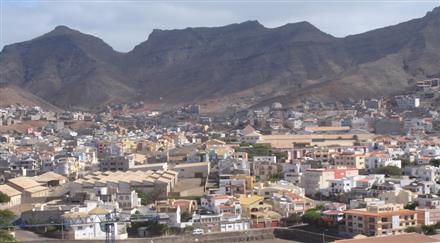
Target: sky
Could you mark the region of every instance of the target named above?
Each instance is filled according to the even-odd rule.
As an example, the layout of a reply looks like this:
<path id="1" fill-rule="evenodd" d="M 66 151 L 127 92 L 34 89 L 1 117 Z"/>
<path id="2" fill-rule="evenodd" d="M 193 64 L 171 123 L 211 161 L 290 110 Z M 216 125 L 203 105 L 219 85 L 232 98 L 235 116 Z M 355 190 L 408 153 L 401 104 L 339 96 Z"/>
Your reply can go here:
<path id="1" fill-rule="evenodd" d="M 266 27 L 271 28 L 302 21 L 308 21 L 323 31 L 337 37 L 341 37 L 395 24 L 415 18 L 423 17 L 427 12 L 440 5 L 440 0 L 331 0 L 186 0 L 38 0 L 0 0 L 0 47 L 6 45 L 31 39 L 50 31 L 59 25 L 64 25 L 82 32 L 94 35 L 102 39 L 117 51 L 126 52 L 131 50 L 138 44 L 146 40 L 153 29 L 179 29 L 189 27 L 211 27 L 243 22 L 249 20 L 257 20 Z"/>

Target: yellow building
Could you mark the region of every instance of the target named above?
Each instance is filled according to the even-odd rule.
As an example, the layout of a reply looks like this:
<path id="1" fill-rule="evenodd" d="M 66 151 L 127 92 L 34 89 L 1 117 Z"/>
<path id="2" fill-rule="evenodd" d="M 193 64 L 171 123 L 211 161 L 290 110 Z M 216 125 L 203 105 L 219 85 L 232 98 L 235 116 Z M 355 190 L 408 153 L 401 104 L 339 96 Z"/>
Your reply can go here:
<path id="1" fill-rule="evenodd" d="M 134 153 L 137 151 L 137 145 L 138 145 L 136 141 L 129 139 L 122 139 L 121 143 L 122 145 L 122 149 L 125 154 L 129 154 Z"/>
<path id="2" fill-rule="evenodd" d="M 334 161 L 336 166 L 343 166 L 360 169 L 365 169 L 365 154 L 364 154 L 360 152 L 344 152 L 340 154 L 336 156 L 335 155 Z"/>
<path id="3" fill-rule="evenodd" d="M 241 174 L 237 175 L 233 175 L 232 174 L 231 179 L 241 179 L 246 181 L 246 190 L 248 191 L 252 191 L 254 189 L 255 183 L 256 181 L 255 176 L 252 176 Z"/>
<path id="4" fill-rule="evenodd" d="M 272 210 L 272 205 L 268 204 L 264 202 L 264 197 L 256 195 L 246 195 L 242 194 L 238 196 L 242 208 L 243 216 L 251 218 L 252 222 L 251 228 L 275 227 L 279 226 L 281 218 L 280 214 Z"/>

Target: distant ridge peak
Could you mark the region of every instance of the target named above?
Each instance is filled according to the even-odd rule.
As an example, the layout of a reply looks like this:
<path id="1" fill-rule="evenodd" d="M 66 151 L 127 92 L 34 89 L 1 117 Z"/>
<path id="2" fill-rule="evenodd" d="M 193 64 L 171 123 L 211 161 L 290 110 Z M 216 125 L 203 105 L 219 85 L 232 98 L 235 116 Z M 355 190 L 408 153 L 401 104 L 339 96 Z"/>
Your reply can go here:
<path id="1" fill-rule="evenodd" d="M 289 29 L 302 30 L 317 31 L 322 32 L 318 28 L 309 22 L 307 21 L 300 21 L 302 22 L 290 23 L 286 24 L 279 27 L 277 28 L 282 29 Z"/>
<path id="2" fill-rule="evenodd" d="M 81 33 L 80 31 L 67 27 L 69 26 L 62 25 L 58 25 L 51 31 L 46 34 L 47 35 L 61 35 L 72 34 L 76 34 Z"/>
<path id="3" fill-rule="evenodd" d="M 440 17 L 440 6 L 439 6 L 437 7 L 436 7 L 427 13 L 427 16 L 436 16 Z"/>

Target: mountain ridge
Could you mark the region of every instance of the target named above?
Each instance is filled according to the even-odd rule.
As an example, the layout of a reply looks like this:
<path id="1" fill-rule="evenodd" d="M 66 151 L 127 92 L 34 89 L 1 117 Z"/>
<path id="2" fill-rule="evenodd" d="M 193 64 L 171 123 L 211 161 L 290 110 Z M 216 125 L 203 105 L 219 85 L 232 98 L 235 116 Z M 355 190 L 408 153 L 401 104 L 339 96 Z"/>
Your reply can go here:
<path id="1" fill-rule="evenodd" d="M 252 99 L 251 105 L 279 99 L 286 103 L 295 103 L 307 97 L 325 101 L 343 97 L 350 98 L 385 96 L 401 92 L 413 84 L 414 80 L 440 74 L 440 6 L 427 13 L 424 17 L 346 37 L 335 37 L 323 32 L 307 21 L 289 24 L 269 29 L 257 21 L 250 21 L 218 27 L 200 27 L 170 30 L 154 30 L 145 41 L 138 44 L 130 51 L 122 53 L 116 51 L 101 39 L 64 26 L 59 26 L 47 33 L 31 40 L 5 46 L 0 54 L 0 66 L 1 82 L 6 82 L 21 88 L 57 106 L 67 108 L 94 109 L 113 103 L 142 100 L 148 103 L 163 103 L 171 105 L 185 103 L 204 102 L 225 97 L 224 108 L 235 102 L 247 102 Z"/>

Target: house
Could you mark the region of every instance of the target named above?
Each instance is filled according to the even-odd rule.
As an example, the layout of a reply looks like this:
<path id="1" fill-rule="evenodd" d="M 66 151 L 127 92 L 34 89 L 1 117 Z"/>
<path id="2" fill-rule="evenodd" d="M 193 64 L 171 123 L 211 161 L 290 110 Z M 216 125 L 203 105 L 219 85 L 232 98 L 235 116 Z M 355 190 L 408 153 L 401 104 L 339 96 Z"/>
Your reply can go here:
<path id="1" fill-rule="evenodd" d="M 184 163 L 178 164 L 173 167 L 173 170 L 179 173 L 179 177 L 182 178 L 207 178 L 210 172 L 210 162 L 199 162 L 197 163 Z"/>
<path id="2" fill-rule="evenodd" d="M 0 203 L 0 208 L 7 208 L 22 204 L 21 203 L 21 201 L 22 193 L 14 188 L 8 185 L 0 185 L 0 192 L 7 195 L 10 199 L 10 202 Z"/>
<path id="3" fill-rule="evenodd" d="M 112 172 L 109 171 L 105 172 L 95 172 L 74 181 L 70 185 L 70 189 L 71 193 L 74 193 L 82 191 L 86 191 L 97 194 L 101 192 L 102 188 L 110 190 L 115 190 L 119 192 L 126 192 L 138 189 L 148 193 L 154 191 L 160 192 L 163 196 L 167 196 L 175 186 L 178 180 L 178 172 L 170 170 L 164 171 L 159 170 L 157 171 L 128 171 L 124 172 L 120 171 Z"/>
<path id="4" fill-rule="evenodd" d="M 438 167 L 427 165 L 423 165 L 419 166 L 408 166 L 404 168 L 404 174 L 408 176 L 416 178 L 420 181 L 438 181 L 440 178 L 440 168 Z"/>
<path id="5" fill-rule="evenodd" d="M 414 200 L 417 196 L 418 195 L 408 190 L 400 189 L 395 189 L 397 190 L 385 191 L 379 193 L 378 198 L 385 201 L 386 203 L 395 204 L 401 204 L 405 205 L 410 203 L 414 201 Z"/>
<path id="6" fill-rule="evenodd" d="M 254 188 L 255 182 L 256 180 L 254 176 L 242 174 L 230 175 L 232 174 L 220 174 L 219 177 L 219 183 L 218 188 L 210 188 L 209 194 L 233 195 L 238 194 L 247 194 L 251 192 Z"/>
<path id="7" fill-rule="evenodd" d="M 259 162 L 253 162 L 253 174 L 257 179 L 262 180 L 268 180 L 271 176 L 278 175 L 280 171 L 278 165 L 272 162 L 266 161 L 263 161 Z"/>
<path id="8" fill-rule="evenodd" d="M 156 204 L 156 209 L 157 213 L 162 213 L 168 215 L 168 224 L 174 227 L 179 227 L 181 222 L 181 209 L 179 205 L 177 204 L 170 205 L 165 201 L 157 201 Z"/>
<path id="9" fill-rule="evenodd" d="M 22 194 L 22 201 L 23 203 L 32 202 L 37 198 L 42 198 L 47 197 L 48 193 L 48 188 L 37 182 L 31 178 L 29 177 L 17 177 L 15 178 L 9 179 L 6 184 L 11 187 L 21 192 Z"/>
<path id="10" fill-rule="evenodd" d="M 158 212 L 162 212 L 163 211 L 159 208 L 166 207 L 175 207 L 179 206 L 182 213 L 185 212 L 191 214 L 196 210 L 197 206 L 197 202 L 196 200 L 178 199 L 168 199 L 166 200 L 156 201 L 155 204 L 156 209 Z"/>
<path id="11" fill-rule="evenodd" d="M 103 171 L 126 171 L 134 167 L 135 165 L 134 158 L 131 156 L 108 156 L 101 160 L 100 161 L 100 170 Z"/>
<path id="12" fill-rule="evenodd" d="M 106 233 L 105 228 L 110 226 L 111 234 L 115 236 L 115 239 L 120 240 L 127 239 L 128 235 L 126 229 L 126 223 L 122 222 L 115 222 L 118 216 L 117 205 L 108 205 L 95 201 L 87 201 L 84 205 L 73 208 L 69 211 L 63 214 L 62 218 L 65 224 L 69 225 L 67 234 L 65 235 L 68 240 L 106 240 Z M 111 223 L 106 223 L 107 221 L 111 221 Z"/>
<path id="13" fill-rule="evenodd" d="M 401 168 L 401 160 L 395 159 L 394 159 L 390 156 L 387 154 L 379 152 L 375 152 L 366 157 L 365 166 L 365 168 L 369 171 L 373 171 L 378 168 L 382 167 L 391 166 L 395 166 L 399 168 Z"/>
<path id="14" fill-rule="evenodd" d="M 305 195 L 314 195 L 324 189 L 329 187 L 330 180 L 336 179 L 340 179 L 346 177 L 354 176 L 358 175 L 358 169 L 341 167 L 340 168 L 318 169 L 310 169 L 305 172 L 301 180 L 302 182 L 302 186 L 305 190 Z"/>
<path id="15" fill-rule="evenodd" d="M 281 215 L 278 213 L 272 210 L 272 206 L 264 202 L 264 198 L 262 196 L 254 195 L 247 195 L 241 194 L 243 195 L 239 195 L 239 199 L 242 209 L 244 216 L 251 218 L 251 227 L 255 228 L 278 227 L 280 225 Z"/>
<path id="16" fill-rule="evenodd" d="M 219 173 L 222 174 L 241 174 L 250 175 L 250 165 L 248 161 L 241 159 L 234 159 L 229 157 L 229 158 L 222 160 L 221 159 L 218 163 Z"/>
<path id="17" fill-rule="evenodd" d="M 65 176 L 58 174 L 54 172 L 47 172 L 33 178 L 36 182 L 41 183 L 48 187 L 56 186 L 60 186 L 63 185 L 68 182 L 68 180 Z"/>
<path id="18" fill-rule="evenodd" d="M 222 215 L 218 214 L 200 214 L 202 213 L 193 215 L 193 227 L 202 229 L 206 232 L 222 232 L 241 231 L 245 231 L 251 228 L 251 225 L 249 219 L 243 218 L 243 219 L 227 221 L 229 220 L 223 220 Z"/>
<path id="19" fill-rule="evenodd" d="M 230 219 L 234 218 L 238 220 L 241 219 L 242 211 L 242 207 L 239 200 L 233 196 L 221 195 L 209 195 L 201 198 L 201 204 L 202 208 L 206 209 L 213 212 L 213 213 L 221 215 L 223 217 Z"/>
<path id="20" fill-rule="evenodd" d="M 300 185 L 301 183 L 301 178 L 305 171 L 309 169 L 311 169 L 311 164 L 306 163 L 302 163 L 298 161 L 294 161 L 291 163 L 284 163 L 280 164 L 280 168 L 284 178 L 284 180 L 294 183 L 296 185 Z"/>
<path id="21" fill-rule="evenodd" d="M 360 234 L 371 236 L 395 235 L 405 233 L 405 229 L 408 227 L 413 227 L 417 225 L 417 212 L 412 210 L 403 209 L 403 205 L 399 204 L 386 204 L 384 205 L 374 205 L 361 209 L 354 209 L 345 211 L 345 220 L 346 232 L 353 235 Z"/>
<path id="22" fill-rule="evenodd" d="M 334 203 L 327 203 L 324 205 L 324 209 L 321 213 L 321 219 L 325 222 L 330 225 L 338 225 L 344 218 L 344 212 L 346 209 L 346 204 L 332 202 Z"/>
<path id="23" fill-rule="evenodd" d="M 287 191 L 282 192 L 273 194 L 272 200 L 273 210 L 277 212 L 284 217 L 287 217 L 292 214 L 298 214 L 302 215 L 309 209 L 315 207 L 314 201 L 310 199 L 295 193 Z"/>
<path id="24" fill-rule="evenodd" d="M 434 194 L 421 194 L 415 199 L 417 202 L 418 208 L 436 209 L 440 209 L 440 197 Z"/>
<path id="25" fill-rule="evenodd" d="M 266 162 L 274 164 L 277 163 L 277 159 L 276 156 L 254 156 L 253 158 L 253 162 L 256 163 L 262 162 Z"/>
<path id="26" fill-rule="evenodd" d="M 427 181 L 416 181 L 404 186 L 403 188 L 408 190 L 414 193 L 419 194 L 431 194 L 429 193 L 436 194 L 439 190 L 439 185 L 435 183 L 437 182 Z"/>
<path id="27" fill-rule="evenodd" d="M 356 182 L 354 177 L 350 177 L 348 178 L 344 177 L 344 178 L 337 179 L 333 179 L 328 181 L 329 187 L 321 190 L 322 195 L 329 197 L 333 197 L 342 195 L 349 192 L 356 186 Z"/>
<path id="28" fill-rule="evenodd" d="M 366 157 L 364 153 L 355 151 L 347 151 L 339 154 L 334 157 L 334 163 L 336 166 L 340 166 L 351 167 L 358 169 L 364 169 L 365 167 L 365 157 Z"/>
<path id="29" fill-rule="evenodd" d="M 434 225 L 440 222 L 440 209 L 438 208 L 417 208 L 416 210 L 418 214 L 417 213 L 418 224 L 423 225 Z"/>
<path id="30" fill-rule="evenodd" d="M 398 108 L 401 109 L 406 110 L 406 109 L 410 110 L 416 108 L 420 106 L 420 98 L 407 95 L 402 95 L 394 97 L 394 99 L 396 103 Z"/>

